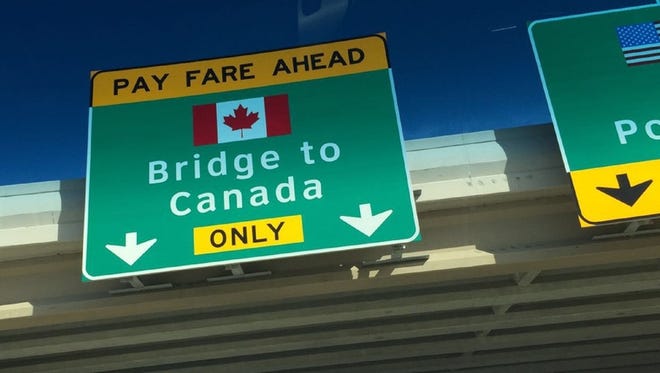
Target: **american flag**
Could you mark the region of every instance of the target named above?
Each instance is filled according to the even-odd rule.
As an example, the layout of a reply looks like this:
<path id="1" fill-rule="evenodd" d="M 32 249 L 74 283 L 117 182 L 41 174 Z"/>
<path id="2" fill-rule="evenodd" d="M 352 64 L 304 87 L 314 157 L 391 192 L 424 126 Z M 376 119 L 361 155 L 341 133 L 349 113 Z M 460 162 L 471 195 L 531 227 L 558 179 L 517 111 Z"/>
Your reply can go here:
<path id="1" fill-rule="evenodd" d="M 617 28 L 617 33 L 619 40 L 627 65 L 632 66 L 660 62 L 660 21 L 654 21 L 645 23 L 621 26 Z"/>

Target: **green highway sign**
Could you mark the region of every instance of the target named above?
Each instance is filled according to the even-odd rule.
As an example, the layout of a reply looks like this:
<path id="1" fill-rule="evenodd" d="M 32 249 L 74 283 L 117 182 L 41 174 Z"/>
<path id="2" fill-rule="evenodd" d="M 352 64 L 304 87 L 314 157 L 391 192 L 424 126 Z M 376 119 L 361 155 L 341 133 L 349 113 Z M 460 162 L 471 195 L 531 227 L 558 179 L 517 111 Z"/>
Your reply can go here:
<path id="1" fill-rule="evenodd" d="M 660 153 L 660 92 L 656 88 L 660 78 L 660 5 L 644 6 L 537 21 L 530 24 L 529 32 L 565 165 L 570 174 L 580 210 L 583 225 L 607 223 L 660 215 L 660 181 L 657 170 Z"/>
<path id="2" fill-rule="evenodd" d="M 419 230 L 406 162 L 394 90 L 384 39 L 377 35 L 343 41 L 239 56 L 94 73 L 90 113 L 83 275 L 89 280 L 97 280 L 407 242 L 417 238 Z"/>
<path id="3" fill-rule="evenodd" d="M 659 50 L 646 49 L 660 43 L 655 24 L 660 18 L 660 5 L 649 6 L 537 21 L 530 25 L 530 33 L 553 118 L 569 171 L 655 159 L 660 155 L 660 114 L 657 103 L 660 98 L 660 92 L 656 88 L 656 82 L 660 81 Z M 638 44 L 640 51 L 634 52 Z"/>

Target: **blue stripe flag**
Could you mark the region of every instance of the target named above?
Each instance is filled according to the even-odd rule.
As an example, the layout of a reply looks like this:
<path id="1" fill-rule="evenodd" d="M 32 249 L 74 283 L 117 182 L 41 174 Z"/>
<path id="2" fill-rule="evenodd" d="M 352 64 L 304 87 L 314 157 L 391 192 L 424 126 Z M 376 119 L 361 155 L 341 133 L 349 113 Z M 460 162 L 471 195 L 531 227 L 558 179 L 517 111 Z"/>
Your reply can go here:
<path id="1" fill-rule="evenodd" d="M 621 26 L 617 28 L 617 33 L 625 60 L 628 66 L 633 66 L 651 63 L 660 62 L 660 21 L 654 21 L 645 23 Z"/>

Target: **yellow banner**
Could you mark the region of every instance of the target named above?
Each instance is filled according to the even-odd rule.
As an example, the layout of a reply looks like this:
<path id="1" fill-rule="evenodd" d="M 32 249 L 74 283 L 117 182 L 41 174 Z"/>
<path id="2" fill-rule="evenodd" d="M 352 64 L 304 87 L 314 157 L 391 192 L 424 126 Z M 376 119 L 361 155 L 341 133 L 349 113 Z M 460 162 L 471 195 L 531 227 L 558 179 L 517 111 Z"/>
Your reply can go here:
<path id="1" fill-rule="evenodd" d="M 191 96 L 259 87 L 359 73 L 389 68 L 385 40 L 380 34 L 361 38 L 302 47 L 230 57 L 145 67 L 97 72 L 92 75 L 92 98 L 91 103 L 93 107 Z"/>
<path id="2" fill-rule="evenodd" d="M 209 226 L 193 228 L 194 246 L 194 254 L 199 255 L 272 246 L 304 242 L 302 222 L 302 215 L 287 216 Z"/>
<path id="3" fill-rule="evenodd" d="M 660 215 L 660 159 L 626 164 L 574 171 L 570 175 L 580 211 L 581 219 L 581 225 L 585 227 L 594 224 L 637 219 L 656 215 Z"/>

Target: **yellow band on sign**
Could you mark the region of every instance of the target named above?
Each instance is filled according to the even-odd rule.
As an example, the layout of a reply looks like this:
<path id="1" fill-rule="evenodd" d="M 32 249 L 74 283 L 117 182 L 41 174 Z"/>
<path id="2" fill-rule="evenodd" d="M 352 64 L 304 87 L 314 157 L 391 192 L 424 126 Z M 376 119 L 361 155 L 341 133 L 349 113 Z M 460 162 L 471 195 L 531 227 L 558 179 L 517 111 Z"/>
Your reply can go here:
<path id="1" fill-rule="evenodd" d="M 626 164 L 574 171 L 570 175 L 582 218 L 581 225 L 586 226 L 594 224 L 630 220 L 657 215 L 660 215 L 660 159 Z"/>
<path id="2" fill-rule="evenodd" d="M 155 66 L 97 72 L 92 77 L 92 98 L 91 103 L 93 107 L 191 96 L 281 84 L 359 73 L 389 68 L 384 38 L 380 34 L 366 37 L 330 43 L 252 54 L 230 57 Z"/>
<path id="3" fill-rule="evenodd" d="M 302 215 L 294 215 L 280 217 L 200 227 L 193 228 L 194 246 L 194 255 L 199 255 L 272 246 L 304 242 L 302 222 Z"/>

